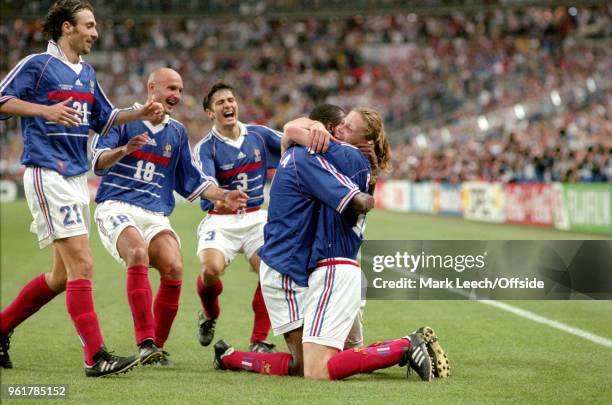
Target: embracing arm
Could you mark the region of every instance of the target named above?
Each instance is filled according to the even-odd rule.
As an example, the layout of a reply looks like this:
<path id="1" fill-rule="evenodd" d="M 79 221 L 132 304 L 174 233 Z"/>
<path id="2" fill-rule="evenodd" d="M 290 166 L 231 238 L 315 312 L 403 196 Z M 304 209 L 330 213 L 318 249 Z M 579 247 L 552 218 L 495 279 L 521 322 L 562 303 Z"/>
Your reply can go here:
<path id="1" fill-rule="evenodd" d="M 304 116 L 286 123 L 283 128 L 284 131 L 281 143 L 281 154 L 293 144 L 297 144 L 305 146 L 317 153 L 324 152 L 328 149 L 330 140 L 333 138 L 321 122 L 312 120 Z"/>
<path id="2" fill-rule="evenodd" d="M 374 208 L 374 198 L 370 194 L 366 193 L 360 192 L 353 197 L 350 202 L 347 208 L 355 213 L 360 214 L 365 214 Z"/>

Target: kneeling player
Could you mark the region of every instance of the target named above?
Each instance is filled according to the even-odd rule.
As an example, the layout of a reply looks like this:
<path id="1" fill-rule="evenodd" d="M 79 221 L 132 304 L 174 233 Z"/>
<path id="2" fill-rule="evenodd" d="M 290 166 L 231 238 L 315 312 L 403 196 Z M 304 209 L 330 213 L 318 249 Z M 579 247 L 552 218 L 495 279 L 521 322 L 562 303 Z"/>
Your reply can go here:
<path id="1" fill-rule="evenodd" d="M 424 381 L 429 381 L 433 375 L 444 377 L 448 375 L 448 363 L 432 329 L 424 327 L 403 338 L 371 345 L 367 347 L 341 351 L 360 306 L 360 271 L 355 260 L 361 240 L 365 216 L 343 211 L 349 198 L 354 200 L 369 188 L 370 167 L 364 156 L 355 148 L 345 144 L 332 144 L 327 153 L 314 157 L 295 148 L 283 156 L 271 190 L 270 218 L 266 230 L 266 243 L 262 251 L 262 287 L 275 333 L 284 333 L 291 352 L 268 355 L 237 352 L 223 341 L 217 343 L 215 363 L 220 368 L 236 369 L 244 365 L 244 357 L 252 358 L 250 364 L 266 365 L 268 367 L 251 370 L 264 373 L 299 375 L 303 363 L 303 375 L 310 379 L 341 379 L 360 372 L 367 372 L 397 364 L 411 366 Z M 379 115 L 371 109 L 361 108 L 351 112 L 339 130 L 339 137 L 347 142 L 373 141 L 378 167 L 384 170 L 388 162 L 389 148 Z M 323 184 L 326 169 L 336 179 Z M 311 207 L 313 198 L 320 201 L 320 212 Z M 292 245 L 297 249 L 287 247 L 287 235 L 293 235 Z M 317 231 L 314 240 L 307 239 L 313 228 Z M 286 229 L 292 223 L 298 223 L 299 229 Z M 303 350 L 296 340 L 302 335 Z"/>

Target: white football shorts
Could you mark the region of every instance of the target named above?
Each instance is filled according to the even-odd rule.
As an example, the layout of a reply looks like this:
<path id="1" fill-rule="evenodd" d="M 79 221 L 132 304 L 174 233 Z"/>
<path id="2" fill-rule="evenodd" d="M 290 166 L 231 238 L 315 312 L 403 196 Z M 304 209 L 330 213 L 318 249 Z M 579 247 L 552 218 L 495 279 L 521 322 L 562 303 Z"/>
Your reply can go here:
<path id="1" fill-rule="evenodd" d="M 33 220 L 30 228 L 31 232 L 37 234 L 39 245 L 41 249 L 51 244 L 54 240 L 86 234 L 89 232 L 90 217 L 89 204 L 90 199 L 86 174 L 70 177 L 65 177 L 53 170 L 37 167 L 27 167 L 23 178 L 25 195 Z"/>
<path id="2" fill-rule="evenodd" d="M 308 282 L 308 290 L 304 302 L 304 318 L 303 343 L 314 343 L 343 350 L 347 337 L 357 318 L 362 304 L 361 295 L 361 272 L 358 262 L 344 258 L 334 258 L 320 262 L 317 268 L 310 274 Z"/>
<path id="3" fill-rule="evenodd" d="M 262 292 L 271 323 L 274 335 L 277 336 L 302 327 L 304 319 L 304 309 L 303 304 L 308 288 L 298 285 L 289 277 L 280 273 L 261 261 L 259 276 Z"/>
<path id="4" fill-rule="evenodd" d="M 200 223 L 197 230 L 198 240 L 197 254 L 205 249 L 212 248 L 220 251 L 224 254 L 226 266 L 232 262 L 239 252 L 244 252 L 245 256 L 248 260 L 264 245 L 264 234 L 263 230 L 267 219 L 267 210 L 260 209 L 256 211 L 239 214 L 222 215 L 216 214 L 208 214 Z"/>
<path id="5" fill-rule="evenodd" d="M 123 230 L 130 226 L 134 227 L 140 234 L 148 247 L 153 238 L 161 232 L 166 230 L 171 232 L 177 240 L 180 246 L 180 239 L 178 235 L 172 228 L 168 217 L 161 213 L 150 211 L 134 205 L 125 202 L 113 200 L 107 200 L 98 205 L 95 211 L 95 219 L 103 246 L 117 261 L 125 266 L 126 264 L 119 254 L 117 247 L 117 242 L 120 235 Z"/>

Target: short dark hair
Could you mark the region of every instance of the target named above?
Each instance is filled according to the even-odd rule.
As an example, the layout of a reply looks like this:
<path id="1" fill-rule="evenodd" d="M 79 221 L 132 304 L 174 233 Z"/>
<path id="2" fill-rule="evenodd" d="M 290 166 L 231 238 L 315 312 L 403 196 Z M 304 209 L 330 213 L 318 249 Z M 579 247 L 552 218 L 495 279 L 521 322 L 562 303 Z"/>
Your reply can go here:
<path id="1" fill-rule="evenodd" d="M 93 14 L 94 10 L 93 7 L 89 2 L 80 0 L 57 0 L 51 7 L 46 16 L 43 28 L 45 34 L 54 41 L 56 41 L 62 36 L 62 24 L 66 21 L 75 26 L 76 24 L 75 14 L 83 10 L 90 10 Z"/>
<path id="2" fill-rule="evenodd" d="M 341 123 L 344 118 L 346 114 L 344 110 L 340 107 L 336 105 L 330 104 L 321 104 L 314 107 L 309 116 L 310 119 L 313 120 L 318 121 L 324 124 L 326 128 L 332 130 Z"/>
<path id="3" fill-rule="evenodd" d="M 226 83 L 222 81 L 217 81 L 209 90 L 205 96 L 204 96 L 202 105 L 204 110 L 210 109 L 211 107 L 212 99 L 215 93 L 222 90 L 228 90 L 235 94 L 233 87 Z"/>

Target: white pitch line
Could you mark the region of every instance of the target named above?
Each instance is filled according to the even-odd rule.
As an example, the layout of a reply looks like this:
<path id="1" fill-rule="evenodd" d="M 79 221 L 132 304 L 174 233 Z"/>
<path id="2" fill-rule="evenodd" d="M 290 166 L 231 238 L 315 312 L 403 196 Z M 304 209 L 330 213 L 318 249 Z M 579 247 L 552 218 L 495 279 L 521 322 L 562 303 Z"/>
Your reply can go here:
<path id="1" fill-rule="evenodd" d="M 599 336 L 587 331 L 568 325 L 558 321 L 547 318 L 529 311 L 515 307 L 511 305 L 502 302 L 489 300 L 478 300 L 478 302 L 495 307 L 502 310 L 512 313 L 519 316 L 551 327 L 577 336 L 608 348 L 612 348 L 612 340 Z"/>

